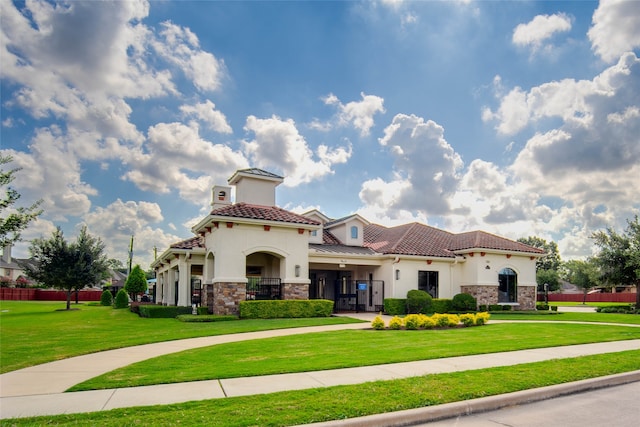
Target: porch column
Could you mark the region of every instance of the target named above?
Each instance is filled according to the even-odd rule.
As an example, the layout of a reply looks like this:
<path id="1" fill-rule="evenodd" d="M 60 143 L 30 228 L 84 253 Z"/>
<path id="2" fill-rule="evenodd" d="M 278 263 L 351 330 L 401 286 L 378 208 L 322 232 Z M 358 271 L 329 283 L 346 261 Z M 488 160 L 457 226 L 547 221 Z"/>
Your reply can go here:
<path id="1" fill-rule="evenodd" d="M 183 255 L 181 255 L 179 261 L 179 273 L 178 302 L 177 306 L 191 306 L 190 283 L 191 270 L 190 262 L 186 261 Z"/>
<path id="2" fill-rule="evenodd" d="M 287 300 L 304 300 L 309 299 L 309 283 L 283 283 L 283 291 L 282 299 Z"/>
<path id="3" fill-rule="evenodd" d="M 246 282 L 234 281 L 222 281 L 216 282 L 214 278 L 213 289 L 213 314 L 224 315 L 228 314 L 237 315 L 239 314 L 239 302 L 246 300 Z"/>

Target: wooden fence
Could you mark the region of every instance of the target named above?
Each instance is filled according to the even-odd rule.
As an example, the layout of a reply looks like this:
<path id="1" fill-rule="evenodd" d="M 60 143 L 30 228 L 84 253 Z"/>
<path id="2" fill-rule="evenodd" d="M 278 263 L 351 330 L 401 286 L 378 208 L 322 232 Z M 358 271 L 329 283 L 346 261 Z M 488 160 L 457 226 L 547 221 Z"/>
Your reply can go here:
<path id="1" fill-rule="evenodd" d="M 22 300 L 45 301 L 66 301 L 67 296 L 65 291 L 43 289 L 21 288 L 0 288 L 0 300 Z M 100 301 L 102 291 L 98 290 L 80 290 L 78 297 L 78 301 Z M 75 291 L 72 295 L 72 301 L 75 301 L 76 296 Z"/>
<path id="2" fill-rule="evenodd" d="M 586 302 L 604 302 L 627 303 L 636 303 L 636 293 L 594 293 L 587 295 Z M 578 302 L 582 303 L 584 296 L 583 294 L 554 294 L 550 293 L 547 298 L 551 302 Z M 539 292 L 538 297 L 538 301 L 545 301 L 545 295 Z"/>

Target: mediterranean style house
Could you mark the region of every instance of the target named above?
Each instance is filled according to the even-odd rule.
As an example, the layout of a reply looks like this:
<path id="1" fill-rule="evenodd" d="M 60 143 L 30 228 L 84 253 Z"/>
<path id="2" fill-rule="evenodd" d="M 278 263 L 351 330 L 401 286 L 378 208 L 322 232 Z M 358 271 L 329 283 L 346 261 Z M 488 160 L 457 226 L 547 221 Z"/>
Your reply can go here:
<path id="1" fill-rule="evenodd" d="M 155 302 L 166 305 L 188 306 L 195 304 L 207 306 L 212 314 L 237 314 L 240 301 L 251 299 L 327 299 L 335 301 L 335 310 L 382 311 L 384 298 L 405 298 L 408 291 L 414 289 L 425 290 L 435 298 L 450 298 L 461 292 L 472 294 L 479 304 L 505 304 L 521 310 L 536 309 L 536 259 L 545 255 L 543 250 L 481 231 L 456 234 L 418 223 L 389 227 L 373 224 L 356 214 L 334 220 L 315 210 L 300 215 L 275 206 L 275 190 L 284 178 L 258 168 L 237 170 L 225 186 L 215 185 L 212 190 L 212 211 L 192 228 L 195 237 L 170 245 L 150 266 L 156 272 Z M 235 186 L 235 203 L 231 202 L 231 186 Z"/>

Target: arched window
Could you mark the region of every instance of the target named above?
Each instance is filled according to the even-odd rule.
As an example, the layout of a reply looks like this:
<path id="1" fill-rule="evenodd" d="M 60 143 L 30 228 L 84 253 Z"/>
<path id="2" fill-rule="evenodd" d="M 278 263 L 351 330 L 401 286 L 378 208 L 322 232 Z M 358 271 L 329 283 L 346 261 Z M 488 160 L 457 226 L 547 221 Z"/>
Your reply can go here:
<path id="1" fill-rule="evenodd" d="M 356 226 L 351 226 L 351 238 L 353 239 L 357 239 L 358 237 L 358 227 Z"/>
<path id="2" fill-rule="evenodd" d="M 513 303 L 517 302 L 517 273 L 510 268 L 503 268 L 499 273 L 498 303 Z"/>

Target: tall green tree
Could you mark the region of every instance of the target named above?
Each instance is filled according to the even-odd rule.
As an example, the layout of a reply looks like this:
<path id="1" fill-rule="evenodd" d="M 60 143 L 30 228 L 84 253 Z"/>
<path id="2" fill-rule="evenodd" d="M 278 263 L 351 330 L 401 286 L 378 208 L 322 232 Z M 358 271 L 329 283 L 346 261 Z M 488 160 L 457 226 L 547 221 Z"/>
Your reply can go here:
<path id="1" fill-rule="evenodd" d="M 65 239 L 62 230 L 58 227 L 49 239 L 41 238 L 32 241 L 29 251 L 34 263 L 25 266 L 25 273 L 33 280 L 46 286 L 67 291 L 67 310 L 69 310 L 73 291 L 77 291 L 85 286 L 97 284 L 108 276 L 108 260 L 104 253 L 104 245 L 101 240 L 90 235 L 85 227 L 82 228 L 75 242 L 68 243 Z"/>
<path id="2" fill-rule="evenodd" d="M 11 182 L 15 179 L 15 175 L 21 168 L 14 168 L 5 172 L 4 167 L 0 170 L 0 187 L 6 187 L 4 196 L 0 200 L 0 247 L 4 247 L 21 239 L 21 232 L 26 229 L 30 222 L 34 220 L 43 212 L 39 207 L 43 201 L 41 199 L 28 207 L 15 207 L 13 206 L 21 196 L 17 191 L 10 186 Z M 3 166 L 13 160 L 11 156 L 0 156 L 0 165 Z M 4 213 L 5 209 L 9 212 Z"/>
<path id="3" fill-rule="evenodd" d="M 135 265 L 126 280 L 125 285 L 125 289 L 129 294 L 132 301 L 137 301 L 137 295 L 147 290 L 147 281 L 146 274 L 139 265 Z"/>
<path id="4" fill-rule="evenodd" d="M 544 285 L 547 283 L 549 291 L 557 291 L 560 287 L 559 274 L 559 270 L 562 263 L 557 244 L 553 241 L 547 242 L 546 240 L 536 236 L 531 236 L 519 239 L 517 241 L 545 251 L 547 255 L 536 260 L 536 280 L 539 291 L 544 291 Z"/>
<path id="5" fill-rule="evenodd" d="M 536 236 L 531 236 L 524 238 L 519 238 L 517 241 L 545 251 L 547 255 L 536 260 L 536 271 L 543 269 L 546 270 L 553 270 L 557 271 L 561 265 L 561 259 L 557 244 L 553 241 L 547 242 L 546 240 Z"/>
<path id="6" fill-rule="evenodd" d="M 634 285 L 636 288 L 636 307 L 640 307 L 640 226 L 639 217 L 636 215 L 633 221 L 627 219 L 627 226 L 624 232 L 620 234 L 615 231 L 612 227 L 607 227 L 606 230 L 596 232 L 592 236 L 599 251 L 595 257 L 601 269 L 603 281 L 612 285 Z"/>
<path id="7" fill-rule="evenodd" d="M 599 283 L 598 277 L 599 277 L 598 265 L 594 259 L 590 258 L 585 261 L 581 260 L 572 260 L 568 261 L 563 264 L 563 278 L 583 290 L 583 304 L 586 304 L 586 298 L 589 290 L 598 285 Z"/>

